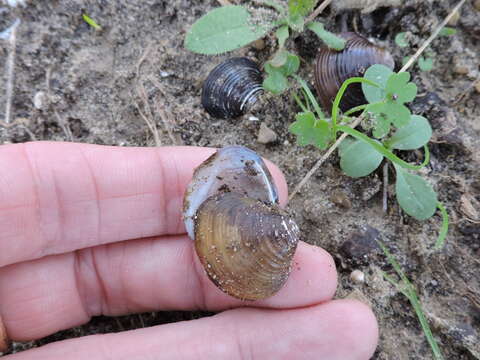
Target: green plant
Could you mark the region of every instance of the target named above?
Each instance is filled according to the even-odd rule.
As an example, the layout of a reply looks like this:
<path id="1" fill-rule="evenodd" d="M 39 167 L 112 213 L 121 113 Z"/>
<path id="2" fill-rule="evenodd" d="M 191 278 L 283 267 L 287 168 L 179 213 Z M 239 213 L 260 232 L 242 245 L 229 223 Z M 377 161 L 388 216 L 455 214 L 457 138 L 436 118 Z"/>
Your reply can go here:
<path id="1" fill-rule="evenodd" d="M 259 1 L 260 4 L 271 8 L 275 10 L 276 20 L 255 22 L 246 8 L 237 5 L 225 6 L 213 10 L 203 16 L 193 24 L 185 39 L 185 47 L 191 51 L 202 54 L 214 55 L 240 48 L 262 37 L 270 30 L 276 29 L 275 33 L 278 43 L 278 49 L 269 61 L 265 65 L 266 77 L 263 84 L 265 89 L 275 94 L 281 93 L 289 88 L 288 78 L 298 71 L 300 63 L 299 57 L 286 49 L 285 44 L 291 32 L 301 32 L 307 29 L 312 31 L 330 47 L 340 51 L 345 45 L 345 40 L 326 30 L 321 23 L 312 21 L 307 17 L 313 10 L 319 0 L 289 0 L 287 6 L 282 2 L 268 1 Z"/>
<path id="2" fill-rule="evenodd" d="M 414 286 L 413 285 L 405 274 L 400 265 L 384 244 L 378 240 L 376 241 L 386 256 L 388 261 L 392 266 L 398 277 L 400 278 L 401 282 L 396 281 L 393 277 L 383 272 L 383 276 L 388 281 L 409 300 L 416 314 L 423 332 L 431 348 L 435 360 L 442 360 L 443 356 L 439 347 L 433 335 L 424 312 L 421 303 Z"/>
<path id="3" fill-rule="evenodd" d="M 417 92 L 417 86 L 410 81 L 410 74 L 406 72 L 395 73 L 384 65 L 374 65 L 367 69 L 363 78 L 357 77 L 348 79 L 341 87 L 333 103 L 331 118 L 326 118 L 305 81 L 295 76 L 302 90 L 303 102 L 300 94 L 292 93 L 302 112 L 296 115 L 296 121 L 290 125 L 290 131 L 297 136 L 297 143 L 302 146 L 313 145 L 320 149 L 325 149 L 337 140 L 337 133 L 342 132 L 350 135 L 339 145 L 340 166 L 346 175 L 356 178 L 369 175 L 378 168 L 384 159 L 391 162 L 396 173 L 396 198 L 401 208 L 409 215 L 418 220 L 425 220 L 433 216 L 438 207 L 443 218 L 442 227 L 435 247 L 443 245 L 448 227 L 448 215 L 431 186 L 420 176 L 409 172 L 419 170 L 429 163 L 428 141 L 433 133 L 427 118 L 412 114 L 405 104 L 414 100 Z M 355 83 L 361 83 L 363 92 L 368 103 L 354 108 L 340 115 L 339 104 L 348 86 Z M 414 150 L 423 147 L 425 152 L 424 161 L 418 165 L 406 162 L 396 155 L 394 151 Z M 352 114 L 359 113 L 358 117 L 363 119 L 363 128 L 372 133 L 373 138 L 349 126 L 354 120 Z"/>
<path id="4" fill-rule="evenodd" d="M 82 18 L 85 22 L 96 30 L 98 31 L 102 30 L 102 27 L 96 23 L 93 19 L 86 14 L 84 14 L 86 13 L 82 14 Z"/>

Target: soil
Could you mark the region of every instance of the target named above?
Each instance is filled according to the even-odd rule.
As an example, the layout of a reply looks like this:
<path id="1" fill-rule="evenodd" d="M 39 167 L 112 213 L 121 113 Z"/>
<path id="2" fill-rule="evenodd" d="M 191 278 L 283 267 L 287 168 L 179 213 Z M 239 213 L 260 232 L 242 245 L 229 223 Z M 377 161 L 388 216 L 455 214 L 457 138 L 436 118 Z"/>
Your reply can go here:
<path id="1" fill-rule="evenodd" d="M 210 57 L 191 53 L 183 48 L 184 35 L 196 18 L 219 5 L 215 0 L 135 1 L 31 1 L 14 8 L 0 4 L 0 32 L 19 18 L 21 22 L 17 30 L 14 89 L 12 101 L 12 126 L 0 126 L 0 143 L 38 140 L 71 141 L 122 146 L 193 145 L 217 147 L 229 144 L 246 145 L 278 164 L 284 172 L 291 187 L 298 183 L 320 156 L 320 152 L 312 147 L 298 147 L 288 129 L 298 108 L 287 94 L 276 96 L 266 95 L 251 112 L 236 120 L 220 120 L 210 117 L 200 106 L 201 84 L 211 69 L 229 56 L 245 55 L 262 63 L 273 54 L 275 42 L 271 36 L 264 37 L 264 48 L 249 46 L 225 55 Z M 429 322 L 446 359 L 480 359 L 480 206 L 480 87 L 473 84 L 479 78 L 480 30 L 480 11 L 468 0 L 453 24 L 457 35 L 437 38 L 427 51 L 435 60 L 433 71 L 423 72 L 416 66 L 410 70 L 421 94 L 411 106 L 412 112 L 428 117 L 435 132 L 430 145 L 431 161 L 423 173 L 436 190 L 450 215 L 450 230 L 445 247 L 439 252 L 432 248 L 442 221 L 438 214 L 424 222 L 418 222 L 400 211 L 395 199 L 394 186 L 389 186 L 388 213 L 382 211 L 382 170 L 364 178 L 351 179 L 341 173 L 337 155 L 330 157 L 288 206 L 304 233 L 304 241 L 324 247 L 335 256 L 339 274 L 338 298 L 355 297 L 369 303 L 378 317 L 381 337 L 374 359 L 431 359 L 432 355 L 414 312 L 406 297 L 383 278 L 382 272 L 393 274 L 392 268 L 374 241 L 377 237 L 388 246 L 415 286 Z M 370 13 L 339 8 L 336 12 L 328 7 L 319 18 L 330 31 L 341 31 L 342 23 L 390 49 L 400 69 L 403 56 L 412 54 L 453 7 L 455 1 L 405 0 L 401 7 L 381 7 L 382 1 L 369 1 L 376 9 Z M 61 339 L 95 333 L 111 332 L 210 315 L 205 313 L 160 312 L 116 318 L 100 317 L 83 326 L 26 344 L 14 344 L 13 352 Z M 302 56 L 301 76 L 312 81 L 314 55 L 320 42 L 309 32 L 289 39 L 286 46 Z M 257 141 L 261 123 L 274 131 L 273 142 Z M 0 67 L 6 72 L 6 60 L 10 49 L 7 41 L 0 39 Z M 395 34 L 406 31 L 410 46 L 402 49 L 394 44 Z M 6 105 L 6 75 L 0 85 L 0 113 L 4 113 Z M 85 12 L 103 27 L 97 32 L 81 19 Z M 362 270 L 365 282 L 355 282 L 349 277 L 353 270 Z M 404 158 L 409 161 L 422 160 L 422 153 L 412 152 Z"/>

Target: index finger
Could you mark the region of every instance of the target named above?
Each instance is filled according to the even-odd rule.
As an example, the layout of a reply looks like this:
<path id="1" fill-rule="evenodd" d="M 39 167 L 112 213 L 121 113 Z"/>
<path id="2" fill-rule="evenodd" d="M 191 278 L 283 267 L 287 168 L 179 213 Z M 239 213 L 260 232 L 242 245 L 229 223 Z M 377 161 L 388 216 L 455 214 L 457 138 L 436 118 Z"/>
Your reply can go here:
<path id="1" fill-rule="evenodd" d="M 190 147 L 128 148 L 69 143 L 36 142 L 23 144 L 0 146 L 0 267 L 17 262 L 123 240 L 161 235 L 184 233 L 184 228 L 181 215 L 184 190 L 192 175 L 194 168 L 211 155 L 215 149 Z M 268 164 L 279 190 L 281 201 L 286 202 L 286 183 L 280 171 L 273 164 Z"/>

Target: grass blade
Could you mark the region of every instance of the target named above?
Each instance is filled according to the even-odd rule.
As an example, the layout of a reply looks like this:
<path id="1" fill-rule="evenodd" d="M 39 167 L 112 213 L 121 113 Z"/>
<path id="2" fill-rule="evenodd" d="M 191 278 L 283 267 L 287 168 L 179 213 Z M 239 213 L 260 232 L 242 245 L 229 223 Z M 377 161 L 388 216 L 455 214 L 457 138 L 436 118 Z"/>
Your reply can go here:
<path id="1" fill-rule="evenodd" d="M 397 289 L 408 298 L 419 320 L 421 327 L 430 346 L 435 360 L 442 360 L 444 359 L 440 349 L 434 337 L 427 320 L 420 301 L 413 285 L 402 270 L 400 265 L 387 248 L 381 241 L 377 240 L 378 244 L 386 256 L 388 261 L 392 266 L 405 285 L 405 289 L 401 289 L 397 283 Z M 389 277 L 385 277 L 388 281 L 395 285 L 395 281 Z"/>

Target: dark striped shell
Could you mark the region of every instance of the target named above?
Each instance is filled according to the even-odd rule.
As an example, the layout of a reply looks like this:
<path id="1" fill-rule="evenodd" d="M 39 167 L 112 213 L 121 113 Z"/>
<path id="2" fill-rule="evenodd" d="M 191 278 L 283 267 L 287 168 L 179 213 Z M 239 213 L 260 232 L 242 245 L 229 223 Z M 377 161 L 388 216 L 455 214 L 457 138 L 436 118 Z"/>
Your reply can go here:
<path id="1" fill-rule="evenodd" d="M 249 59 L 244 57 L 238 57 L 229 59 L 215 67 L 208 76 L 203 85 L 202 92 L 202 104 L 206 111 L 213 117 L 227 119 L 237 117 L 244 114 L 257 100 L 259 95 L 263 92 L 262 83 L 262 74 L 256 63 Z"/>
<path id="2" fill-rule="evenodd" d="M 339 35 L 346 40 L 346 47 L 341 51 L 337 51 L 324 46 L 319 49 L 316 60 L 315 69 L 315 85 L 318 98 L 324 110 L 331 112 L 333 102 L 338 91 L 345 80 L 352 77 L 362 77 L 367 69 L 372 65 L 377 64 L 382 64 L 387 66 L 393 70 L 395 64 L 392 56 L 386 49 L 376 46 L 359 34 L 351 32 L 347 32 Z M 360 84 L 352 84 L 348 88 L 344 95 L 340 104 L 341 111 L 345 111 L 359 105 L 365 104 L 366 100 L 363 94 Z"/>

